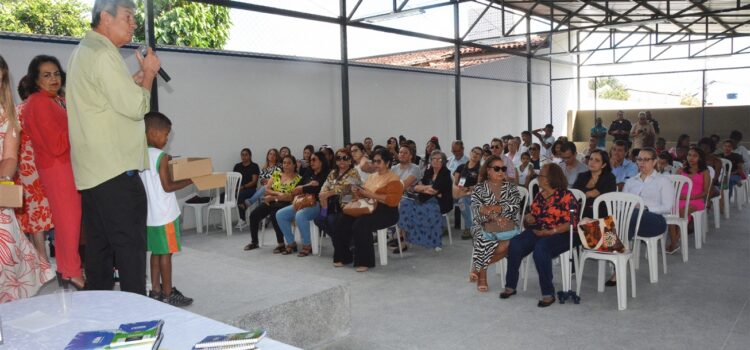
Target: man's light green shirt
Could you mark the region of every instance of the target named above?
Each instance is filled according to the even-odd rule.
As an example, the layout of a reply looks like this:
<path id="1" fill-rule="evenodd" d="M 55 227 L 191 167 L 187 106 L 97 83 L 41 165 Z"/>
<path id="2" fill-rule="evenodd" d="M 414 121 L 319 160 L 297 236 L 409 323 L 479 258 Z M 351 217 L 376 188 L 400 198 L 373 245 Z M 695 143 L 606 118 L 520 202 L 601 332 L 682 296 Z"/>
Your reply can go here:
<path id="1" fill-rule="evenodd" d="M 89 30 L 71 55 L 68 66 L 66 91 L 72 163 L 76 186 L 80 190 L 90 189 L 128 170 L 140 170 L 148 168 L 147 146 L 145 133 L 144 116 L 149 110 L 150 92 L 136 85 L 117 47 L 106 37 L 94 31 Z"/>

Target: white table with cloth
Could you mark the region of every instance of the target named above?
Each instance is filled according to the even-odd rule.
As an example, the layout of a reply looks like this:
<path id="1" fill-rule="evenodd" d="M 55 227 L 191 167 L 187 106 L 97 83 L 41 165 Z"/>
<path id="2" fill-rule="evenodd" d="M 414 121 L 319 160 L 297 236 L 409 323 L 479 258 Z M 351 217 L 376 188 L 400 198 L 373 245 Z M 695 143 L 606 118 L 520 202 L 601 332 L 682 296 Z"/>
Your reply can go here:
<path id="1" fill-rule="evenodd" d="M 189 350 L 198 342 L 209 335 L 243 332 L 243 330 L 155 300 L 138 294 L 115 291 L 82 291 L 80 292 L 68 292 L 70 296 L 67 300 L 70 304 L 69 308 L 62 308 L 64 298 L 57 293 L 18 300 L 0 305 L 0 319 L 2 323 L 2 343 L 0 350 L 13 349 L 63 349 L 78 332 L 111 329 L 117 329 L 120 324 L 158 319 L 164 320 L 163 332 L 164 336 L 159 350 Z M 256 345 L 262 350 L 284 350 L 297 348 L 266 337 Z"/>

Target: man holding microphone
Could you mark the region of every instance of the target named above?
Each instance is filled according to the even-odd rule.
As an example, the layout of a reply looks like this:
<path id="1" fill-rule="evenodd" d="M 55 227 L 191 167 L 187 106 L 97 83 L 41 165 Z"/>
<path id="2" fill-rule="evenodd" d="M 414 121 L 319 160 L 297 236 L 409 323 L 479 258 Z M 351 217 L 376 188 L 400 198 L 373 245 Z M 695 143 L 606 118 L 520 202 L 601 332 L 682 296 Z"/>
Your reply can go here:
<path id="1" fill-rule="evenodd" d="M 87 241 L 86 250 L 86 273 L 88 290 L 110 290 L 114 287 L 113 266 L 119 270 L 121 290 L 145 295 L 146 255 L 146 229 L 147 201 L 145 191 L 138 172 L 148 167 L 147 148 L 143 118 L 150 108 L 150 88 L 161 66 L 158 58 L 149 48 L 146 58 L 135 52 L 141 69 L 131 75 L 118 49 L 131 41 L 135 27 L 135 3 L 131 0 L 96 0 L 92 13 L 92 30 L 87 32 L 71 56 L 68 68 L 67 84 L 69 127 L 72 163 L 76 185 L 82 196 L 82 212 Z"/>

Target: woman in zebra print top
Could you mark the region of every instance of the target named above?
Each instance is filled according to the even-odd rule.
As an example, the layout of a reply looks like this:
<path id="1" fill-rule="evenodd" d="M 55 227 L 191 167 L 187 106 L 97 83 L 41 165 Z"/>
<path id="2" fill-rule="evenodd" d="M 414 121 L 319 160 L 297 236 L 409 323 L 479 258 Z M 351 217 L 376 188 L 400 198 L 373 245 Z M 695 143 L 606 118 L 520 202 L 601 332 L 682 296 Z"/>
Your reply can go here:
<path id="1" fill-rule="evenodd" d="M 488 227 L 492 226 L 510 229 L 518 225 L 517 221 L 521 198 L 516 185 L 508 180 L 505 174 L 507 169 L 502 158 L 493 155 L 489 157 L 480 170 L 479 178 L 480 182 L 475 186 L 472 195 L 471 208 L 473 220 L 471 230 L 474 240 L 472 259 L 472 268 L 470 274 L 470 282 L 476 281 L 478 291 L 485 293 L 488 289 L 486 271 L 489 265 L 500 260 L 507 254 L 508 240 L 486 240 L 482 234 L 486 227 L 491 231 L 497 231 Z"/>

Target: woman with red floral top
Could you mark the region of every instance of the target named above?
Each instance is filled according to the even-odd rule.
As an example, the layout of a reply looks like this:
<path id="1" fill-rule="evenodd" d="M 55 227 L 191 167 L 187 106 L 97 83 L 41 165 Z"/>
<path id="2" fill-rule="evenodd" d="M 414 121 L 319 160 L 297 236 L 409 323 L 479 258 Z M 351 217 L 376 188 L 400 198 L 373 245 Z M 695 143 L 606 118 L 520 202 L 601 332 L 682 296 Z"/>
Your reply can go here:
<path id="1" fill-rule="evenodd" d="M 530 212 L 524 219 L 526 230 L 511 240 L 508 255 L 508 266 L 505 290 L 500 294 L 500 298 L 504 299 L 508 298 L 516 293 L 520 263 L 524 257 L 533 252 L 534 261 L 539 277 L 542 298 L 538 303 L 538 307 L 546 307 L 555 302 L 552 268 L 552 259 L 564 252 L 569 250 L 569 228 L 572 222 L 575 226 L 578 215 L 578 203 L 572 193 L 567 190 L 567 180 L 561 168 L 557 164 L 551 163 L 543 166 L 538 176 L 540 189 L 531 206 Z M 574 216 L 570 218 L 570 210 L 574 210 Z"/>
<path id="2" fill-rule="evenodd" d="M 61 284 L 71 283 L 76 289 L 82 289 L 85 282 L 82 275 L 80 257 L 78 252 L 81 227 L 81 197 L 75 186 L 73 175 L 68 134 L 68 122 L 65 99 L 59 94 L 65 84 L 65 74 L 58 60 L 53 56 L 39 55 L 34 58 L 29 65 L 27 77 L 30 85 L 26 90 L 30 93 L 24 109 L 24 132 L 28 134 L 34 150 L 35 161 L 41 182 L 48 199 L 52 213 L 52 220 L 56 230 L 55 235 L 56 257 L 58 276 Z"/>

